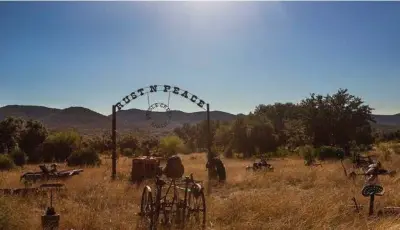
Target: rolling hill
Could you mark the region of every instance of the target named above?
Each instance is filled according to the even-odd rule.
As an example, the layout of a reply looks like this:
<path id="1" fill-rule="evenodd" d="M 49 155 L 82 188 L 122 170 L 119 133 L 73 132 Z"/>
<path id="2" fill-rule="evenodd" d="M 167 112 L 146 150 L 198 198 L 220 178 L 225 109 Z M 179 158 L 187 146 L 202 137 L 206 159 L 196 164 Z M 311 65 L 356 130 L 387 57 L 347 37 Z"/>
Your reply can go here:
<path id="1" fill-rule="evenodd" d="M 64 109 L 49 108 L 44 106 L 20 105 L 8 105 L 0 108 L 0 121 L 9 116 L 20 117 L 24 119 L 33 119 L 41 121 L 50 129 L 57 130 L 72 128 L 85 132 L 91 132 L 99 130 L 111 129 L 111 115 L 106 116 L 84 107 L 71 107 Z M 146 119 L 146 111 L 137 109 L 121 110 L 117 114 L 117 126 L 119 131 L 129 131 L 137 129 L 146 130 L 150 128 L 149 123 Z M 176 110 L 172 110 L 170 124 L 164 129 L 158 131 L 167 131 L 172 129 L 185 123 L 197 123 L 206 119 L 206 112 L 198 112 L 188 113 Z M 374 115 L 377 122 L 374 127 L 384 130 L 391 130 L 400 129 L 400 113 L 393 115 Z M 212 120 L 229 121 L 235 119 L 236 115 L 220 111 L 211 111 L 210 116 Z M 163 113 L 157 112 L 159 115 Z"/>
<path id="2" fill-rule="evenodd" d="M 89 131 L 102 130 L 111 128 L 112 115 L 106 116 L 84 107 L 71 107 L 64 109 L 58 109 L 39 106 L 9 105 L 0 108 L 0 121 L 9 116 L 20 117 L 24 119 L 33 119 L 41 121 L 44 124 L 50 129 L 57 130 L 72 128 L 85 132 Z M 146 119 L 146 111 L 137 109 L 121 110 L 117 114 L 117 126 L 119 131 L 128 131 L 138 129 L 150 129 L 149 123 Z M 190 113 L 174 110 L 171 113 L 171 117 L 169 125 L 166 128 L 158 131 L 167 131 L 172 129 L 185 123 L 196 123 L 206 119 L 206 112 L 198 112 Z M 233 119 L 237 116 L 235 115 L 219 111 L 211 111 L 210 116 L 212 120 L 228 121 Z M 159 111 L 155 113 L 161 114 Z"/>

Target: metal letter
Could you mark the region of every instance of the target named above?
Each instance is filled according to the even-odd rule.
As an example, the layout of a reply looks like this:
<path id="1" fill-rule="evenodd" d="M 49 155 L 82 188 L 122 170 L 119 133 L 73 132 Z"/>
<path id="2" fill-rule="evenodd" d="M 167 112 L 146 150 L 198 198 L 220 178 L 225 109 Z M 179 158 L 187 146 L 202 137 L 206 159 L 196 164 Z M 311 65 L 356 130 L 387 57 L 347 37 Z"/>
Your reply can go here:
<path id="1" fill-rule="evenodd" d="M 151 86 L 150 87 L 150 92 L 152 93 L 153 92 L 157 92 L 157 85 L 153 85 Z"/>
<path id="2" fill-rule="evenodd" d="M 198 98 L 196 95 L 192 95 L 191 99 L 190 100 L 194 103 L 196 103 L 196 101 Z"/>
<path id="3" fill-rule="evenodd" d="M 199 103 L 197 105 L 202 108 L 203 108 L 203 107 L 205 103 L 204 101 L 200 99 Z"/>
<path id="4" fill-rule="evenodd" d="M 171 88 L 172 87 L 168 85 L 164 85 L 164 92 L 168 92 Z"/>
<path id="5" fill-rule="evenodd" d="M 183 97 L 188 98 L 188 91 L 186 91 L 180 95 Z"/>
<path id="6" fill-rule="evenodd" d="M 119 112 L 124 106 L 119 102 L 115 105 L 118 109 Z"/>
<path id="7" fill-rule="evenodd" d="M 133 100 L 137 98 L 137 94 L 136 96 L 135 92 L 133 92 L 129 95 L 132 97 L 132 101 Z"/>
<path id="8" fill-rule="evenodd" d="M 145 90 L 142 88 L 141 88 L 136 91 L 139 92 L 140 92 L 140 96 L 144 95 L 143 91 Z"/>
<path id="9" fill-rule="evenodd" d="M 175 94 L 179 94 L 179 90 L 181 90 L 177 87 L 174 87 L 173 93 Z"/>
<path id="10" fill-rule="evenodd" d="M 125 105 L 129 103 L 131 100 L 130 98 L 129 100 L 129 96 L 127 96 L 123 98 L 123 100 L 125 103 Z"/>

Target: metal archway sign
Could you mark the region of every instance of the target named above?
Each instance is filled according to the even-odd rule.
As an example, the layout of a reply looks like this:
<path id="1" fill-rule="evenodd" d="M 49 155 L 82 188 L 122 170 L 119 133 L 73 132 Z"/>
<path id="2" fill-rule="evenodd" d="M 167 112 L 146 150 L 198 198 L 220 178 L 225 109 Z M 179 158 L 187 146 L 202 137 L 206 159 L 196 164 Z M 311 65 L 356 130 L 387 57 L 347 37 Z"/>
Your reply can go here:
<path id="1" fill-rule="evenodd" d="M 139 97 L 153 93 L 162 92 L 181 96 L 182 97 L 195 104 L 202 109 L 207 111 L 207 148 L 208 152 L 207 157 L 208 161 L 210 161 L 212 157 L 211 148 L 211 141 L 212 143 L 210 132 L 210 115 L 209 104 L 207 103 L 196 95 L 191 93 L 188 91 L 176 86 L 166 85 L 151 85 L 146 87 L 140 88 L 132 92 L 124 97 L 118 102 L 112 106 L 112 149 L 112 178 L 115 179 L 116 177 L 117 144 L 116 139 L 116 113 L 122 109 L 125 106 Z M 151 113 L 151 108 L 158 107 L 163 107 L 168 113 L 169 109 L 168 106 L 162 103 L 157 103 L 148 106 Z M 163 125 L 157 124 L 152 127 L 158 128 L 165 126 Z M 150 120 L 149 112 L 146 113 L 146 118 Z M 203 107 L 206 106 L 206 108 Z"/>

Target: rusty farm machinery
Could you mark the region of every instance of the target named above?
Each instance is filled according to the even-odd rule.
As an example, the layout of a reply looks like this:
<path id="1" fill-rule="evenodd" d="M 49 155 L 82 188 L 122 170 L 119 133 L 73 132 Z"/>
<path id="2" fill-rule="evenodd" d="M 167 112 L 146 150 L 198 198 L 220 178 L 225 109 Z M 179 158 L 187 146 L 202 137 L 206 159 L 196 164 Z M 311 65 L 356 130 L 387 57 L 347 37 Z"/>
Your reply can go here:
<path id="1" fill-rule="evenodd" d="M 38 181 L 60 180 L 70 179 L 72 176 L 79 175 L 82 171 L 83 173 L 83 169 L 74 169 L 58 171 L 57 169 L 57 165 L 56 164 L 52 164 L 50 169 L 45 165 L 39 165 L 40 170 L 42 171 L 34 172 L 27 172 L 21 175 L 20 180 L 20 181 L 24 181 L 26 185 L 27 184 L 34 183 Z"/>
<path id="2" fill-rule="evenodd" d="M 265 159 L 261 159 L 261 160 L 257 162 L 257 161 L 255 162 L 251 165 L 246 166 L 246 171 L 251 171 L 249 170 L 258 171 L 274 171 L 274 167 L 270 164 L 269 165 Z"/>
<path id="3" fill-rule="evenodd" d="M 199 223 L 204 228 L 206 221 L 206 205 L 204 192 L 204 188 L 201 181 L 197 181 L 193 179 L 193 175 L 182 177 L 184 173 L 184 168 L 178 156 L 174 156 L 169 158 L 166 166 L 155 177 L 154 184 L 145 186 L 142 193 L 140 209 L 140 215 L 144 224 L 151 229 L 156 229 L 159 224 L 167 225 L 174 224 L 183 226 L 192 223 Z"/>
<path id="4" fill-rule="evenodd" d="M 38 165 L 41 170 L 40 172 L 29 172 L 23 173 L 20 177 L 20 181 L 24 183 L 25 186 L 22 188 L 4 188 L 0 189 L 0 194 L 9 195 L 22 195 L 22 196 L 30 194 L 36 194 L 42 190 L 40 186 L 31 186 L 37 182 L 44 182 L 45 184 L 49 181 L 60 181 L 68 179 L 83 172 L 83 169 L 75 169 L 58 171 L 54 163 L 51 170 L 45 165 Z"/>

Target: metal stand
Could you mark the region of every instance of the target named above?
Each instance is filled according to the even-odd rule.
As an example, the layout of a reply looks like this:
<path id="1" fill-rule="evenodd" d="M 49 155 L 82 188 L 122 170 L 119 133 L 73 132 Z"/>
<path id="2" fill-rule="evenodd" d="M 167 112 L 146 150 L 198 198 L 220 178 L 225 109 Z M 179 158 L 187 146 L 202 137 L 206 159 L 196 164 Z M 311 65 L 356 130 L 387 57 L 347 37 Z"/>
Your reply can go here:
<path id="1" fill-rule="evenodd" d="M 370 197 L 369 208 L 369 214 L 370 216 L 374 214 L 374 200 L 375 196 L 373 193 Z"/>
<path id="2" fill-rule="evenodd" d="M 53 189 L 58 188 L 60 188 L 64 186 L 63 184 L 44 184 L 39 187 L 44 189 L 49 187 L 50 191 L 50 207 L 47 207 L 44 215 L 41 216 L 41 221 L 43 230 L 57 230 L 59 229 L 60 215 L 56 213 L 56 212 L 53 206 Z"/>

